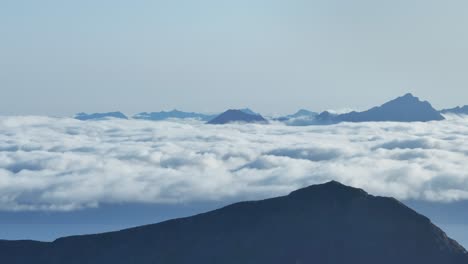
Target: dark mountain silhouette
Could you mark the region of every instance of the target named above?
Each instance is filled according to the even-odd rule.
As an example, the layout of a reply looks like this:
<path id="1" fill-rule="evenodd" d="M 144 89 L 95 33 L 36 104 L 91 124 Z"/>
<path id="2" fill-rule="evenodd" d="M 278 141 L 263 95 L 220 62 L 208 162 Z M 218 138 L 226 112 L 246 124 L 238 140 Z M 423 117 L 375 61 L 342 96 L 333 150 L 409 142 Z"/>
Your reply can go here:
<path id="1" fill-rule="evenodd" d="M 232 109 L 226 111 L 208 122 L 208 124 L 218 124 L 237 123 L 235 122 L 244 123 L 266 123 L 269 122 L 260 115 L 256 114 L 252 115 L 245 112 L 241 110 L 232 110 Z"/>
<path id="2" fill-rule="evenodd" d="M 464 115 L 468 115 L 468 105 L 466 105 L 462 107 L 458 106 L 454 108 L 448 109 L 444 109 L 440 111 L 440 113 L 445 114 L 451 114 Z"/>
<path id="3" fill-rule="evenodd" d="M 110 112 L 106 113 L 94 113 L 90 114 L 84 113 L 79 113 L 75 115 L 75 119 L 83 120 L 97 120 L 111 118 L 128 119 L 128 117 L 122 113 L 120 112 Z"/>
<path id="4" fill-rule="evenodd" d="M 277 264 L 316 263 L 339 264 L 348 263 L 371 264 L 413 264 L 417 263 L 432 264 L 468 264 L 468 256 L 463 247 L 448 237 L 427 218 L 419 214 L 392 198 L 371 196 L 362 190 L 345 186 L 337 182 L 330 182 L 325 184 L 315 185 L 293 192 L 286 196 L 264 200 L 238 203 L 203 214 L 110 233 L 61 238 L 51 243 L 45 243 L 30 241 L 0 241 L 0 256 L 2 263 L 15 264 L 79 264 L 126 264 L 130 263 L 147 264 L 191 264 L 195 263 L 214 264 Z"/>
<path id="5" fill-rule="evenodd" d="M 210 115 L 192 112 L 184 112 L 175 109 L 171 111 L 151 112 L 150 113 L 146 112 L 140 113 L 133 116 L 134 119 L 138 119 L 151 120 L 158 121 L 170 119 L 196 119 L 204 121 L 207 121 L 212 119 L 218 115 Z"/>
<path id="6" fill-rule="evenodd" d="M 421 101 L 416 97 L 409 93 L 397 98 L 377 107 L 372 108 L 366 111 L 360 112 L 353 111 L 353 112 L 343 114 L 335 115 L 328 113 L 323 113 L 317 117 L 317 121 L 332 123 L 345 122 L 362 122 L 383 121 L 406 122 L 423 122 L 440 120 L 444 120 L 444 118 L 438 111 L 433 108 L 429 102 L 425 101 Z"/>

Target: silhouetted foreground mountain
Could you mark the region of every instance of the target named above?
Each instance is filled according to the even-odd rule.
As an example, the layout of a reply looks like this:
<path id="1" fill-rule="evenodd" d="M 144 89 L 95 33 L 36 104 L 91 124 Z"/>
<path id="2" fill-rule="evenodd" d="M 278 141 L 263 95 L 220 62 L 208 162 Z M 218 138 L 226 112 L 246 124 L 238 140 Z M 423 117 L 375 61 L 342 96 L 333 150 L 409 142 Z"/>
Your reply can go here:
<path id="1" fill-rule="evenodd" d="M 133 116 L 134 119 L 138 119 L 151 120 L 158 121 L 170 119 L 197 119 L 203 121 L 207 121 L 212 119 L 218 115 L 210 115 L 192 112 L 185 112 L 177 110 L 156 112 L 147 113 L 147 112 L 140 113 Z"/>
<path id="2" fill-rule="evenodd" d="M 80 113 L 76 114 L 75 119 L 83 120 L 95 120 L 111 118 L 128 119 L 128 117 L 122 113 L 120 112 L 109 112 L 107 113 L 92 113 L 94 114 Z"/>
<path id="3" fill-rule="evenodd" d="M 344 114 L 335 115 L 325 112 L 316 117 L 319 122 L 333 123 L 342 122 L 360 122 L 383 121 L 406 122 L 423 122 L 440 120 L 444 120 L 444 118 L 438 111 L 433 108 L 429 102 L 425 101 L 421 101 L 416 97 L 409 93 L 390 101 L 380 106 L 372 108 L 366 111 L 360 112 L 352 112 Z"/>
<path id="4" fill-rule="evenodd" d="M 269 122 L 260 115 L 256 114 L 251 114 L 247 113 L 244 108 L 244 110 L 228 110 L 208 122 L 208 124 L 218 124 L 237 123 L 235 122 L 244 123 L 267 123 Z"/>
<path id="5" fill-rule="evenodd" d="M 453 114 L 464 115 L 468 115 L 468 105 L 464 105 L 466 106 L 460 107 L 458 106 L 454 108 L 448 109 L 444 109 L 440 111 L 440 113 L 445 114 Z"/>
<path id="6" fill-rule="evenodd" d="M 192 264 L 196 263 L 211 264 L 279 264 L 316 263 L 339 264 L 349 263 L 370 264 L 468 264 L 468 256 L 465 250 L 456 242 L 448 237 L 425 217 L 420 215 L 394 199 L 371 196 L 362 190 L 348 187 L 336 182 L 330 182 L 325 184 L 312 186 L 293 192 L 287 196 L 259 201 L 237 203 L 217 210 L 191 217 L 172 220 L 156 224 L 110 233 L 62 238 L 50 243 L 27 241 L 0 241 L 0 257 L 2 263 L 15 264 L 79 264 L 126 264 L 130 263 L 147 264 Z"/>

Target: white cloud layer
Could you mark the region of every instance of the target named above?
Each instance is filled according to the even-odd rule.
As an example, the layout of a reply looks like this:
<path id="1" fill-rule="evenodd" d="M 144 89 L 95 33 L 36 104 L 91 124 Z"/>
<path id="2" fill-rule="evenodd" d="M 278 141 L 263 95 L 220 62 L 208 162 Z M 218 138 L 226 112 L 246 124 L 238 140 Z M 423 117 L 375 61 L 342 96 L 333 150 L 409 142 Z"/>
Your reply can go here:
<path id="1" fill-rule="evenodd" d="M 401 199 L 419 199 L 435 201 L 450 201 L 468 199 L 468 119 L 452 117 L 445 121 L 425 123 L 345 123 L 329 126 L 290 127 L 279 124 L 263 125 L 237 125 L 215 126 L 198 123 L 156 122 L 136 120 L 80 121 L 66 118 L 30 117 L 0 117 L 0 210 L 70 210 L 98 206 L 103 203 L 147 202 L 154 203 L 168 203 L 220 199 L 253 199 L 285 194 L 297 188 L 334 179 L 346 184 L 362 188 L 373 194 L 391 196 Z"/>

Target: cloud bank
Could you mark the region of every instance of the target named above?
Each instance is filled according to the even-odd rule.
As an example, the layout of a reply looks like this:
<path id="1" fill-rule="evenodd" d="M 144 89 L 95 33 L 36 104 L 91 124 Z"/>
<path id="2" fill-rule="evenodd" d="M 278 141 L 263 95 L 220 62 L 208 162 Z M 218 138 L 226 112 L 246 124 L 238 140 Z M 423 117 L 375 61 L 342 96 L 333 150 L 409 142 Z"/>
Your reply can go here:
<path id="1" fill-rule="evenodd" d="M 424 123 L 346 123 L 330 126 L 291 127 L 279 124 L 261 125 L 235 125 L 213 126 L 200 123 L 157 122 L 134 120 L 80 121 L 66 118 L 22 116 L 18 117 L 0 117 L 0 210 L 72 210 L 98 206 L 103 203 L 125 203 L 129 202 L 168 203 L 230 199 L 255 199 L 286 194 L 290 191 L 308 185 L 333 180 L 364 189 L 373 194 L 391 196 L 401 199 L 414 199 L 447 202 L 468 199 L 468 119 L 452 117 L 444 121 Z"/>

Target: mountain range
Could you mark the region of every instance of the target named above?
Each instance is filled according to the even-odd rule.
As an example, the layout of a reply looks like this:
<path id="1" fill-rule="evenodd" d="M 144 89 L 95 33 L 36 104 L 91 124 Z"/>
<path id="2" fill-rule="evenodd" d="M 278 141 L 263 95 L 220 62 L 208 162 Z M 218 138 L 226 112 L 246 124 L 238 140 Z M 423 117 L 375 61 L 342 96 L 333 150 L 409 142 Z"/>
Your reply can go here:
<path id="1" fill-rule="evenodd" d="M 284 123 L 292 126 L 317 125 L 335 124 L 342 122 L 377 122 L 381 121 L 404 122 L 424 122 L 445 120 L 443 114 L 449 114 L 468 115 L 468 106 L 445 109 L 439 111 L 433 108 L 429 102 L 421 100 L 410 93 L 397 98 L 383 104 L 361 112 L 356 111 L 340 114 L 336 114 L 326 111 L 319 113 L 313 112 L 305 109 L 301 109 L 296 113 L 271 119 L 271 120 Z M 236 110 L 229 110 L 221 114 L 206 114 L 191 112 L 185 112 L 177 110 L 156 112 L 143 112 L 133 116 L 134 119 L 140 119 L 158 121 L 172 119 L 194 119 L 210 123 L 224 124 L 231 122 L 239 122 L 248 123 L 253 122 L 268 123 L 266 118 L 248 108 Z M 81 120 L 99 120 L 111 118 L 127 118 L 122 112 L 111 112 L 109 113 L 96 113 L 92 114 L 80 113 L 74 117 Z"/>
<path id="2" fill-rule="evenodd" d="M 461 106 L 454 107 L 456 108 L 445 109 L 441 110 L 440 113 L 445 114 L 451 114 L 464 115 L 468 115 L 468 105 L 467 105 L 460 107 Z"/>
<path id="3" fill-rule="evenodd" d="M 333 181 L 324 184 L 314 185 L 295 191 L 286 196 L 257 201 L 236 203 L 220 209 L 197 215 L 110 233 L 60 238 L 50 243 L 33 241 L 0 241 L 0 254 L 2 263 L 15 264 L 83 264 L 126 264 L 130 263 L 147 264 L 161 263 L 168 264 L 191 264 L 195 263 L 214 264 L 279 264 L 316 263 L 339 264 L 348 263 L 371 264 L 413 264 L 417 263 L 432 264 L 468 264 L 468 255 L 465 249 L 449 237 L 426 217 L 419 214 L 393 198 L 373 196 L 360 189 L 349 187 Z"/>

